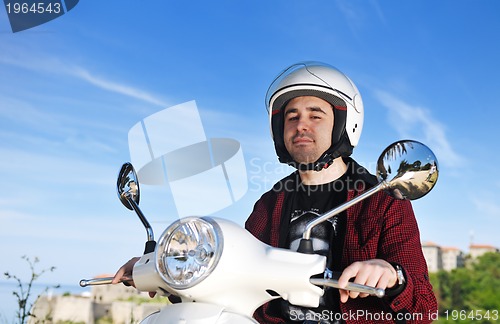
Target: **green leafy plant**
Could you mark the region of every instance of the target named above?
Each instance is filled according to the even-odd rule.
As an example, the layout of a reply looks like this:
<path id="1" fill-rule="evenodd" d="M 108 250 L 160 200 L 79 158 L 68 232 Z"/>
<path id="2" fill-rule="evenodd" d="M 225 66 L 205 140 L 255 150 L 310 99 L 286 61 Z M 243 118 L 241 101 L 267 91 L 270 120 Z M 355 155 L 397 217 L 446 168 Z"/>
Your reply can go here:
<path id="1" fill-rule="evenodd" d="M 42 275 L 48 271 L 52 272 L 57 268 L 51 267 L 47 269 L 44 269 L 38 272 L 35 268 L 36 264 L 39 263 L 39 259 L 36 257 L 32 260 L 26 256 L 22 256 L 22 259 L 26 260 L 29 265 L 31 272 L 31 276 L 28 282 L 23 282 L 19 277 L 8 272 L 5 272 L 4 275 L 8 280 L 15 280 L 17 283 L 17 289 L 11 293 L 17 298 L 18 309 L 16 313 L 17 319 L 19 324 L 25 324 L 29 318 L 34 316 L 31 311 L 32 309 L 33 303 L 29 303 L 30 296 L 32 298 L 32 293 L 33 283 Z M 46 287 L 40 295 L 46 292 L 50 288 L 59 288 L 59 285 L 55 285 L 50 287 Z"/>
<path id="2" fill-rule="evenodd" d="M 449 272 L 445 271 L 441 271 L 431 274 L 431 281 L 438 300 L 439 308 L 439 319 L 436 323 L 458 322 L 463 323 L 496 323 L 500 321 L 500 253 L 486 253 L 480 257 L 469 262 L 467 267 L 455 269 Z"/>
<path id="3" fill-rule="evenodd" d="M 125 299 L 117 299 L 120 300 L 131 302 L 137 305 L 145 304 L 158 303 L 167 305 L 171 303 L 168 298 L 156 295 L 154 298 L 141 296 L 132 296 Z"/>

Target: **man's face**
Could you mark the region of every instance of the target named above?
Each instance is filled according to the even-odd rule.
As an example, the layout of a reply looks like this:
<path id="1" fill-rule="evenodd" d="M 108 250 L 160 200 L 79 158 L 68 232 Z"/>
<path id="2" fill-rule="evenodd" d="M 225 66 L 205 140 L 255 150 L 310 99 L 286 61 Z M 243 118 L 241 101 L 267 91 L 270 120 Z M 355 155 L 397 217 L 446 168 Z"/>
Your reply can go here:
<path id="1" fill-rule="evenodd" d="M 299 163 L 312 163 L 319 159 L 324 152 L 331 146 L 331 139 L 334 122 L 334 116 L 332 107 L 327 101 L 313 96 L 303 96 L 294 98 L 285 106 L 284 115 L 284 142 L 286 148 L 294 160 Z"/>

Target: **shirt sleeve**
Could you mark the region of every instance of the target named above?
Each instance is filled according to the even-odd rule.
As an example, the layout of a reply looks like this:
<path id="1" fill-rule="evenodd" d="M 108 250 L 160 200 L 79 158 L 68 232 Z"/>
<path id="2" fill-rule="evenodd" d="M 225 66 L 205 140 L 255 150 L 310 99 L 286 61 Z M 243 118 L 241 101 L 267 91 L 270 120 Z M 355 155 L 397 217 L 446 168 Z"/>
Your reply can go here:
<path id="1" fill-rule="evenodd" d="M 409 313 L 410 322 L 426 323 L 430 322 L 437 310 L 437 302 L 431 285 L 429 279 L 427 265 L 422 250 L 420 238 L 420 234 L 415 216 L 410 202 L 403 200 L 393 200 L 385 214 L 385 220 L 380 239 L 380 258 L 401 265 L 405 274 L 406 281 L 406 285 L 404 290 L 396 296 L 387 298 L 390 308 L 397 313 Z"/>
<path id="2" fill-rule="evenodd" d="M 377 314 L 390 312 L 393 320 L 400 316 L 407 323 L 428 323 L 432 321 L 437 310 L 437 303 L 429 279 L 427 267 L 420 241 L 420 234 L 415 216 L 410 201 L 397 200 L 382 191 L 348 209 L 348 224 L 344 249 L 342 256 L 342 267 L 344 268 L 356 261 L 364 261 L 372 259 L 382 259 L 400 265 L 405 273 L 406 281 L 405 287 L 397 296 L 388 296 L 381 299 L 373 297 L 350 299 L 340 306 L 344 314 L 357 314 L 363 310 L 368 314 Z M 356 318 L 351 322 L 358 323 L 372 323 L 370 317 Z M 356 193 L 349 193 L 348 199 L 352 199 Z M 388 320 L 382 322 L 392 322 Z"/>

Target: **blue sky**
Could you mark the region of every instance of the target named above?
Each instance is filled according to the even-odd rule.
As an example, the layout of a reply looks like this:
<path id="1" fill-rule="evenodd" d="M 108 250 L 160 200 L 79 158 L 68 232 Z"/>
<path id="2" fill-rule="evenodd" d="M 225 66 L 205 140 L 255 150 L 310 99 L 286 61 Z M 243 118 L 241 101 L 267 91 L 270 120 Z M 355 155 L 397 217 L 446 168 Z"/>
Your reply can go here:
<path id="1" fill-rule="evenodd" d="M 46 24 L 18 33 L 12 33 L 5 10 L 0 9 L 0 169 L 3 184 L 0 199 L 0 270 L 25 275 L 28 268 L 21 255 L 40 257 L 40 268 L 56 266 L 56 272 L 44 275 L 42 281 L 76 285 L 80 279 L 103 273 L 113 273 L 128 258 L 141 253 L 146 235 L 138 219 L 120 204 L 115 193 L 116 175 L 122 163 L 130 159 L 127 138 L 129 129 L 143 118 L 170 106 L 195 99 L 207 137 L 227 137 L 240 141 L 250 182 L 245 197 L 218 213 L 242 224 L 258 197 L 289 170 L 276 162 L 264 104 L 265 93 L 274 76 L 289 64 L 304 60 L 324 61 L 342 70 L 357 84 L 365 103 L 365 127 L 354 157 L 371 170 L 380 152 L 389 144 L 399 139 L 410 138 L 424 142 L 436 153 L 441 167 L 440 179 L 432 193 L 413 204 L 423 240 L 467 250 L 470 242 L 500 246 L 500 181 L 496 164 L 498 160 L 500 68 L 499 63 L 500 2 L 496 1 L 295 1 L 130 1 L 112 2 L 82 1 L 70 12 Z M 177 216 L 167 189 L 143 186 L 141 206 L 159 236 L 165 226 Z"/>

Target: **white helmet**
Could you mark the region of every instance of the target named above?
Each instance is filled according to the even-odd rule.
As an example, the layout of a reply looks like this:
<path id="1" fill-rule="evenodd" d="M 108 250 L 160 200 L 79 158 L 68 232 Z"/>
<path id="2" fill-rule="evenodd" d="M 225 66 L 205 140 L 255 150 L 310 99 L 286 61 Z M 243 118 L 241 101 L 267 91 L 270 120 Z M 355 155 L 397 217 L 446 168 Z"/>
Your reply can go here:
<path id="1" fill-rule="evenodd" d="M 359 140 L 363 126 L 363 120 L 364 112 L 362 98 L 357 88 L 349 78 L 333 66 L 318 62 L 301 62 L 292 65 L 279 74 L 269 87 L 266 97 L 266 104 L 270 117 L 271 132 L 279 160 L 302 170 L 320 170 L 329 166 L 336 157 L 343 156 L 349 156 Z M 316 162 L 303 165 L 293 160 L 285 146 L 283 136 L 284 121 L 283 116 L 283 109 L 290 100 L 302 96 L 313 96 L 318 97 L 328 102 L 332 105 L 334 113 L 334 125 L 332 133 L 332 145 Z"/>

